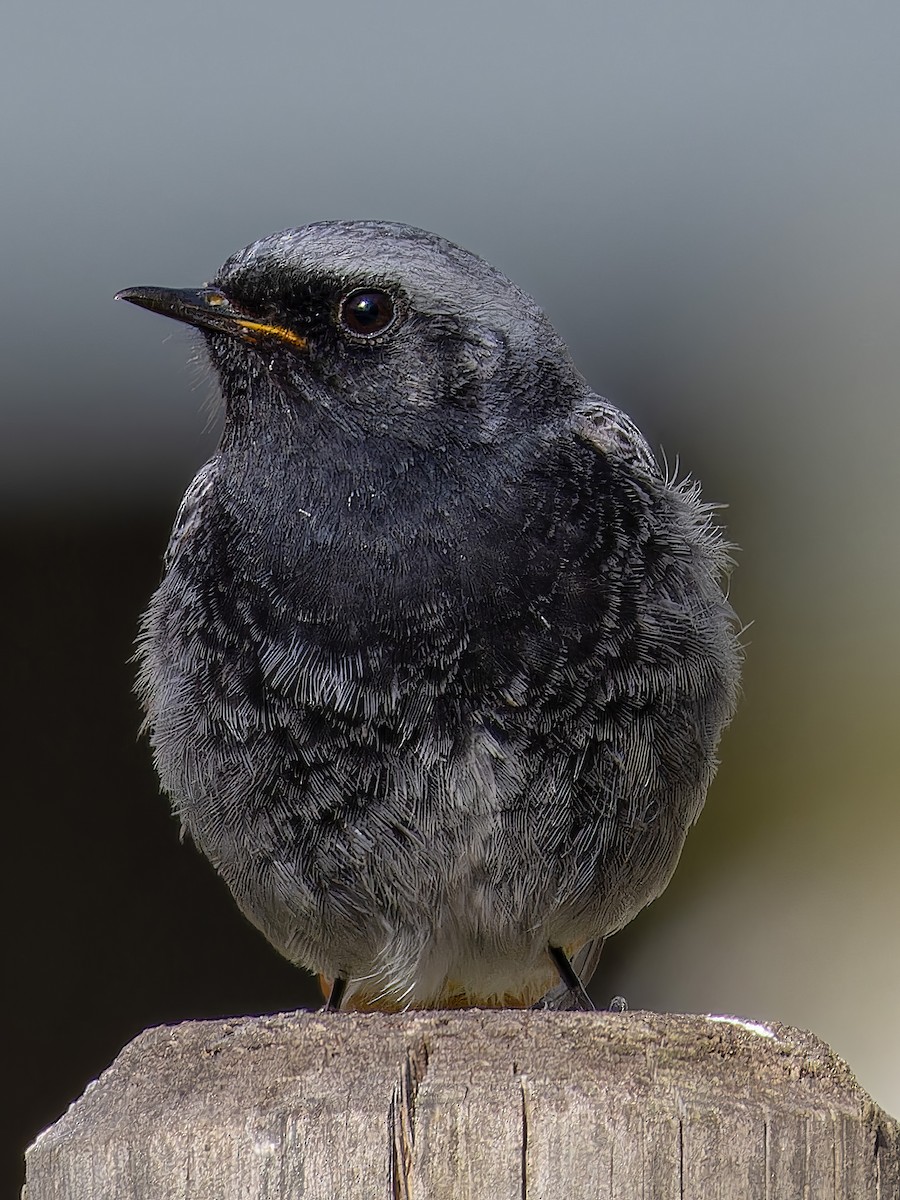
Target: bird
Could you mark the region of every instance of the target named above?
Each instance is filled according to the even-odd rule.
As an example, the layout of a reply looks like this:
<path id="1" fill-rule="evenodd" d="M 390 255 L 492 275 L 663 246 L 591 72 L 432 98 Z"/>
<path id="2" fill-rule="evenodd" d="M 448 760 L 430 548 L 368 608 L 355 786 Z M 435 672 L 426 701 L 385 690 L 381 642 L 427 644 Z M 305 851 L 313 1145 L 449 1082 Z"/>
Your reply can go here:
<path id="1" fill-rule="evenodd" d="M 398 222 L 319 221 L 264 237 L 229 258 L 210 282 L 199 288 L 130 287 L 116 297 L 199 329 L 225 408 L 219 447 L 186 490 L 166 552 L 164 574 L 140 626 L 137 686 L 157 772 L 182 828 L 224 880 L 243 913 L 288 960 L 320 976 L 327 1009 L 404 1011 L 411 1008 L 592 1006 L 585 990 L 602 946 L 666 888 L 716 769 L 719 738 L 736 710 L 741 664 L 739 630 L 727 595 L 733 548 L 696 482 L 664 471 L 631 418 L 589 386 L 538 303 L 487 261 L 439 236 Z"/>

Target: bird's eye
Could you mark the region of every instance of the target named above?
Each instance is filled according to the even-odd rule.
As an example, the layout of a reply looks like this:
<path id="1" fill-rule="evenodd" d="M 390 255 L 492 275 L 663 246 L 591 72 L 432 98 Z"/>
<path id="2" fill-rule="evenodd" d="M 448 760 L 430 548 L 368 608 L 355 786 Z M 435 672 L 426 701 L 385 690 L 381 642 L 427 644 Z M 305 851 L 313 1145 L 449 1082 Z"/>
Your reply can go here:
<path id="1" fill-rule="evenodd" d="M 343 298 L 340 305 L 339 314 L 341 323 L 346 330 L 358 337 L 372 337 L 385 331 L 396 319 L 396 306 L 392 297 L 383 291 L 375 290 L 358 290 Z"/>

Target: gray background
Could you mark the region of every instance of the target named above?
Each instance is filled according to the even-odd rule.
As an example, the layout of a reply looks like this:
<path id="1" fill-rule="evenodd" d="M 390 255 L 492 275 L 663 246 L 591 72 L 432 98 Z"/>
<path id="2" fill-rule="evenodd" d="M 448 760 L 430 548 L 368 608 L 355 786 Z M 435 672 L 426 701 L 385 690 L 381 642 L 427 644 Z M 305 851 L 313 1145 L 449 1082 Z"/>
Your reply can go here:
<path id="1" fill-rule="evenodd" d="M 898 702 L 900 666 L 898 513 L 900 252 L 900 8 L 894 3 L 754 2 L 417 3 L 47 2 L 6 11 L 0 52 L 3 429 L 0 470 L 12 711 L 7 721 L 9 924 L 22 1006 L 22 1122 L 13 1155 L 137 1030 L 154 1021 L 311 1002 L 303 982 L 238 921 L 222 888 L 176 836 L 135 735 L 128 657 L 136 615 L 156 580 L 167 529 L 184 486 L 215 440 L 214 405 L 189 332 L 110 300 L 125 285 L 202 283 L 231 251 L 274 229 L 328 217 L 383 217 L 424 225 L 485 255 L 541 300 L 592 383 L 631 413 L 668 457 L 703 480 L 708 498 L 729 502 L 725 520 L 742 549 L 732 597 L 749 630 L 744 705 L 723 746 L 723 768 L 669 892 L 616 941 L 597 995 L 623 992 L 636 1007 L 728 1012 L 808 1026 L 832 1042 L 882 1104 L 900 1113 Z"/>

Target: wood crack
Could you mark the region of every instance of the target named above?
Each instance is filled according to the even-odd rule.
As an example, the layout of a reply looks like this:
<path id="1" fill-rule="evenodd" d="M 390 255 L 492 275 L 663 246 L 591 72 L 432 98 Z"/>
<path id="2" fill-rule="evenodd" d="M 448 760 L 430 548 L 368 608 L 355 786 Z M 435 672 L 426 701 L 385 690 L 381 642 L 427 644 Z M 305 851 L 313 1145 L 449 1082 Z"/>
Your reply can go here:
<path id="1" fill-rule="evenodd" d="M 527 1200 L 528 1192 L 528 1145 L 529 1131 L 527 1081 L 524 1076 L 519 1076 L 521 1112 L 521 1181 L 520 1190 L 521 1200 Z"/>
<path id="2" fill-rule="evenodd" d="M 429 1057 L 427 1045 L 424 1038 L 407 1048 L 400 1076 L 393 1091 L 389 1113 L 390 1177 L 390 1200 L 412 1200 L 414 1177 L 416 1106 L 419 1089 L 427 1074 Z"/>

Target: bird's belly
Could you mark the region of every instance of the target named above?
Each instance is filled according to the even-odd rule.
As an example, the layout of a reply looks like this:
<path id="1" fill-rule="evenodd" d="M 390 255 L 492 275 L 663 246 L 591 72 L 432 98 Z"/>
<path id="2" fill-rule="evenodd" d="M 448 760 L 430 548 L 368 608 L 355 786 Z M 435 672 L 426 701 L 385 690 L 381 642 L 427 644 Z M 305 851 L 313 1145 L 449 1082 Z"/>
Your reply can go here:
<path id="1" fill-rule="evenodd" d="M 546 953 L 549 944 L 571 948 L 620 928 L 665 888 L 706 785 L 710 766 L 707 754 L 638 719 L 607 719 L 601 737 L 589 722 L 568 718 L 565 737 L 548 735 L 541 711 L 476 707 L 462 689 L 456 694 L 455 723 L 444 721 L 427 690 L 414 696 L 362 689 L 348 670 L 325 675 L 317 662 L 313 689 L 309 656 L 265 654 L 265 698 L 246 694 L 229 675 L 229 656 L 204 657 L 193 646 L 188 662 L 165 661 L 166 688 L 154 697 L 152 738 L 159 772 L 187 831 L 225 880 L 244 913 L 285 957 L 326 977 L 346 979 L 361 1002 L 388 1006 L 526 1002 L 541 995 L 556 979 Z"/>
<path id="2" fill-rule="evenodd" d="M 636 835 L 630 845 L 619 835 L 612 850 L 599 831 L 576 847 L 554 839 L 542 824 L 546 814 L 527 810 L 499 810 L 484 796 L 455 811 L 427 806 L 418 827 L 407 813 L 400 833 L 388 829 L 379 808 L 312 838 L 308 827 L 295 838 L 256 831 L 244 819 L 236 840 L 210 842 L 219 826 L 197 812 L 189 822 L 193 837 L 216 864 L 246 915 L 286 957 L 328 978 L 348 979 L 348 1004 L 361 1008 L 380 1008 L 527 1005 L 540 998 L 558 979 L 546 952 L 548 945 L 564 946 L 571 954 L 589 939 L 617 931 L 663 889 L 676 863 L 688 822 L 659 821 Z M 399 800 L 386 806 L 396 814 L 403 809 Z"/>

